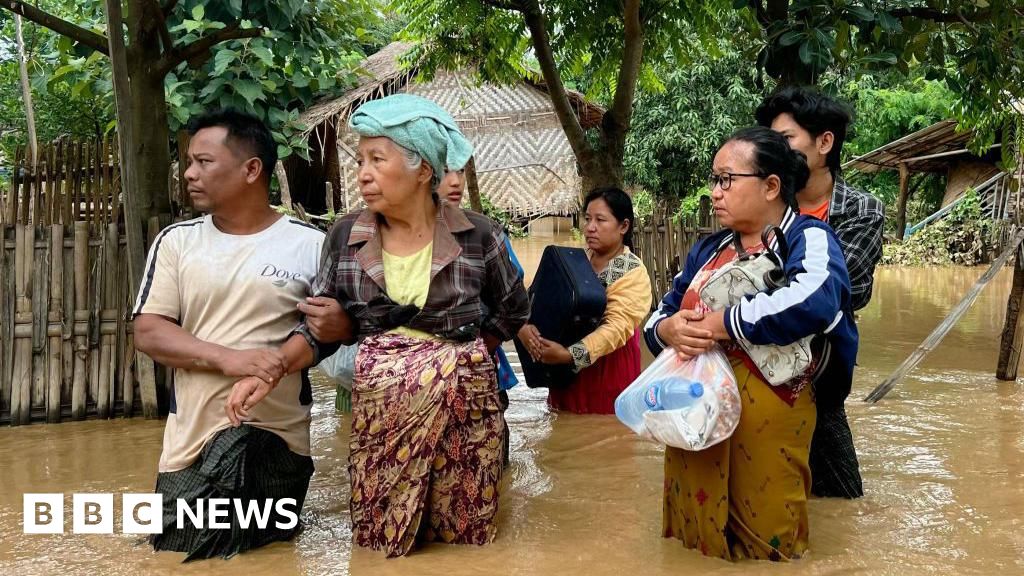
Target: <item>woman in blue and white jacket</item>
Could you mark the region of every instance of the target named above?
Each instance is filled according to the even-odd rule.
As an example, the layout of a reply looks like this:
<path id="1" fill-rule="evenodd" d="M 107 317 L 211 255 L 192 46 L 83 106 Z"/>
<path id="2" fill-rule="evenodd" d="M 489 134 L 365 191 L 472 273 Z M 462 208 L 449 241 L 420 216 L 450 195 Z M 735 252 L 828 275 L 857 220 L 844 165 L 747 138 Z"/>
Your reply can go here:
<path id="1" fill-rule="evenodd" d="M 798 215 L 795 194 L 807 182 L 808 170 L 804 156 L 792 150 L 782 135 L 762 127 L 743 129 L 729 138 L 716 154 L 709 182 L 716 218 L 725 229 L 698 243 L 689 253 L 684 268 L 645 327 L 645 340 L 655 356 L 668 346 L 687 358 L 701 354 L 717 342 L 725 348 L 737 377 L 742 403 L 740 423 L 730 440 L 696 453 L 668 447 L 666 451 L 663 536 L 676 538 L 712 557 L 781 560 L 799 557 L 808 547 L 808 525 L 806 505 L 810 490 L 809 450 L 816 419 L 816 399 L 843 397 L 849 391 L 858 342 L 851 306 L 850 285 L 841 246 L 829 225 L 810 217 Z M 733 245 L 738 234 L 744 253 L 762 252 L 761 233 L 768 224 L 782 228 L 791 249 L 784 266 L 789 286 L 747 297 L 739 304 L 714 313 L 700 301 L 699 291 L 716 270 L 739 257 Z M 779 386 L 770 386 L 737 342 L 786 345 L 814 334 L 814 361 L 807 372 Z"/>

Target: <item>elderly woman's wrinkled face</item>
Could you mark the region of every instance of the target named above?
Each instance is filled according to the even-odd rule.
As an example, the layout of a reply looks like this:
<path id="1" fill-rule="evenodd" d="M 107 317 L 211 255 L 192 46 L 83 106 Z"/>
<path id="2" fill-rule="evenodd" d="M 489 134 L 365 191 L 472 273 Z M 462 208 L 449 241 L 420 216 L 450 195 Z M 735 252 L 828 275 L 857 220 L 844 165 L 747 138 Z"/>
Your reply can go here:
<path id="1" fill-rule="evenodd" d="M 716 217 L 722 226 L 742 233 L 761 231 L 775 212 L 776 204 L 781 204 L 779 177 L 754 175 L 758 170 L 753 160 L 755 149 L 752 143 L 740 141 L 728 141 L 717 153 L 713 162 L 712 175 L 723 179 L 712 187 L 711 196 Z"/>
<path id="2" fill-rule="evenodd" d="M 401 148 L 387 137 L 361 137 L 358 145 L 357 156 L 358 171 L 357 173 L 360 192 L 368 208 L 385 216 L 408 207 L 412 203 L 419 204 L 424 190 L 429 194 L 432 171 L 425 161 L 414 167 L 410 166 L 408 157 Z"/>

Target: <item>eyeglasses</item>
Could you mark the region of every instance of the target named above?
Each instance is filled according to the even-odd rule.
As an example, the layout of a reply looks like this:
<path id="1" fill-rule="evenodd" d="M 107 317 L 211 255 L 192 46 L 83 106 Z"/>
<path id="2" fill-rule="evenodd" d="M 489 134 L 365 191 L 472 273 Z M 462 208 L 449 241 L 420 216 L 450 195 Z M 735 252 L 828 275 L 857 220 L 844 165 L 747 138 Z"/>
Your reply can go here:
<path id="1" fill-rule="evenodd" d="M 741 177 L 751 177 L 764 178 L 768 175 L 761 173 L 735 173 L 723 172 L 720 174 L 711 173 L 708 177 L 708 188 L 713 191 L 716 186 L 720 186 L 723 191 L 729 190 L 731 186 L 733 179 Z"/>

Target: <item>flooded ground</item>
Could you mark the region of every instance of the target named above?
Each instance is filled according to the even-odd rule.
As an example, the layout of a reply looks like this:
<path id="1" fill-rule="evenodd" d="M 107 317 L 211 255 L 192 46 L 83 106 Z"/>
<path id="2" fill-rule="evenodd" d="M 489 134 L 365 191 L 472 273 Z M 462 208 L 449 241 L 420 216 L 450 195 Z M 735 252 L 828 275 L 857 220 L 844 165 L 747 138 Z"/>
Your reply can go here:
<path id="1" fill-rule="evenodd" d="M 312 438 L 316 471 L 303 513 L 307 528 L 292 544 L 278 544 L 234 558 L 180 565 L 181 554 L 152 552 L 136 535 L 27 536 L 21 533 L 22 493 L 57 492 L 68 494 L 75 492 L 147 492 L 153 488 L 163 423 L 139 420 L 97 421 L 0 429 L 0 575 L 29 576 L 39 574 L 208 574 L 253 576 L 303 574 L 588 574 L 722 574 L 823 575 L 1024 574 L 1024 385 L 994 380 L 998 338 L 1010 283 L 1009 271 L 1002 271 L 943 344 L 878 406 L 859 402 L 926 337 L 984 270 L 980 269 L 886 269 L 878 271 L 874 299 L 859 317 L 862 340 L 859 369 L 848 410 L 860 454 L 867 496 L 859 501 L 813 500 L 810 506 L 811 552 L 801 561 L 785 566 L 750 562 L 733 565 L 684 549 L 677 541 L 660 538 L 663 448 L 637 439 L 612 417 L 553 414 L 546 409 L 544 390 L 514 389 L 508 417 L 512 431 L 512 460 L 502 494 L 497 542 L 485 547 L 431 545 L 406 559 L 386 560 L 376 553 L 352 549 L 347 508 L 347 419 L 333 413 L 333 389 L 321 381 L 317 386 Z M 525 266 L 531 269 L 552 237 L 537 237 L 513 243 Z M 570 245 L 572 238 L 562 234 L 557 242 Z"/>

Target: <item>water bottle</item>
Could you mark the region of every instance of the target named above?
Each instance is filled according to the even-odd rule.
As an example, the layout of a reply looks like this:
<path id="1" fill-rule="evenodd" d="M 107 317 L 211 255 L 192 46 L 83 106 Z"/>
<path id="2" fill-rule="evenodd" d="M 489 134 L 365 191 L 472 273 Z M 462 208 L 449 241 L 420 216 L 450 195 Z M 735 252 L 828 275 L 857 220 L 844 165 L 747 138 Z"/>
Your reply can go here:
<path id="1" fill-rule="evenodd" d="M 673 377 L 654 381 L 647 386 L 634 391 L 628 394 L 624 393 L 617 398 L 615 404 L 615 412 L 620 421 L 639 434 L 643 424 L 643 414 L 648 411 L 675 410 L 692 407 L 699 404 L 704 393 L 703 384 L 683 378 Z"/>
<path id="2" fill-rule="evenodd" d="M 681 378 L 672 378 L 654 382 L 649 386 L 644 395 L 644 402 L 649 411 L 682 409 L 696 404 L 703 395 L 704 391 L 702 384 Z"/>

